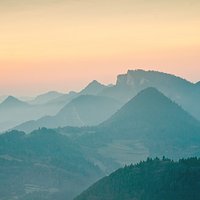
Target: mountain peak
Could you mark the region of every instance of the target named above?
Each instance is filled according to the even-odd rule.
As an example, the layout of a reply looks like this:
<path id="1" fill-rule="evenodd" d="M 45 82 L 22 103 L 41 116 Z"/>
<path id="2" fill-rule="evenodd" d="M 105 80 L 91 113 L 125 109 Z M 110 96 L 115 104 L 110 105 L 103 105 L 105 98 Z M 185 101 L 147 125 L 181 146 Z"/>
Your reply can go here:
<path id="1" fill-rule="evenodd" d="M 7 101 L 18 100 L 16 97 L 10 95 L 10 97 L 9 95 L 6 99 Z"/>
<path id="2" fill-rule="evenodd" d="M 94 80 L 89 84 L 96 84 L 103 85 L 101 83 L 96 80 Z"/>
<path id="3" fill-rule="evenodd" d="M 2 107 L 12 107 L 17 106 L 15 107 L 20 106 L 27 106 L 28 104 L 20 100 L 13 96 L 8 96 L 1 104 Z"/>
<path id="4" fill-rule="evenodd" d="M 86 88 L 91 87 L 95 87 L 93 86 L 97 87 L 100 87 L 105 86 L 96 80 L 94 80 L 90 82 L 86 87 Z"/>
<path id="5" fill-rule="evenodd" d="M 140 98 L 138 97 L 142 98 L 146 97 L 153 98 L 156 100 L 157 97 L 160 97 L 158 98 L 162 97 L 162 98 L 164 97 L 165 99 L 169 99 L 157 89 L 153 87 L 149 87 L 145 89 L 138 93 L 138 95 L 134 98 L 131 100 L 135 100 L 135 98 Z"/>
<path id="6" fill-rule="evenodd" d="M 60 93 L 56 91 L 50 91 L 39 95 L 36 97 L 35 98 L 33 101 L 30 102 L 33 104 L 44 104 L 55 99 L 60 97 L 64 95 L 65 94 Z"/>
<path id="7" fill-rule="evenodd" d="M 133 106 L 131 105 L 136 103 L 143 104 L 145 105 L 143 106 L 149 106 L 153 104 L 157 104 L 157 103 L 162 101 L 163 105 L 165 103 L 171 103 L 173 102 L 157 89 L 153 87 L 149 87 L 141 91 L 124 106 Z"/>
<path id="8" fill-rule="evenodd" d="M 152 87 L 150 87 L 145 89 L 140 92 L 133 98 L 127 103 L 116 113 L 108 120 L 101 124 L 101 126 L 106 127 L 117 127 L 120 129 L 126 129 L 126 127 L 133 127 L 136 125 L 142 124 L 144 122 L 156 127 L 157 123 L 165 121 L 166 122 L 166 126 L 176 120 L 178 124 L 183 121 L 194 121 L 196 120 L 192 117 L 179 106 L 166 96 L 158 90 Z M 123 124 L 123 126 L 119 124 Z"/>
<path id="9" fill-rule="evenodd" d="M 13 96 L 9 96 L 4 100 L 5 104 L 7 101 L 7 103 L 12 102 L 20 102 L 20 100 Z"/>
<path id="10" fill-rule="evenodd" d="M 96 80 L 94 80 L 88 84 L 88 85 L 79 93 L 83 95 L 84 94 L 92 95 L 96 95 L 102 91 L 103 89 L 107 87 L 108 86 L 106 86 L 102 84 Z"/>

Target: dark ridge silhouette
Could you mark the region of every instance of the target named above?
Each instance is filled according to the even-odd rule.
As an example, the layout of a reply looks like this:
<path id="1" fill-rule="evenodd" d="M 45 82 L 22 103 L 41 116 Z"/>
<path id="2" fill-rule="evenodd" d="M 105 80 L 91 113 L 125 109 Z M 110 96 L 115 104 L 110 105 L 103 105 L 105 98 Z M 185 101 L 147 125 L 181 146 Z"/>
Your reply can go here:
<path id="1" fill-rule="evenodd" d="M 116 171 L 109 176 L 102 179 L 96 183 L 74 200 L 130 200 L 134 199 L 141 200 L 192 200 L 199 200 L 200 174 L 200 159 L 194 158 L 187 159 L 183 159 L 178 162 L 174 162 L 168 159 L 162 159 L 164 160 L 154 159 L 149 159 L 136 165 L 130 165 Z"/>
<path id="2" fill-rule="evenodd" d="M 14 199 L 25 200 L 32 199 L 49 200 L 58 199 L 62 200 L 67 199 L 71 199 L 103 175 L 100 169 L 87 160 L 81 151 L 80 147 L 65 136 L 57 133 L 53 130 L 43 128 L 33 132 L 27 136 L 24 132 L 12 131 L 0 136 L 0 192 L 1 196 L 0 199 Z"/>

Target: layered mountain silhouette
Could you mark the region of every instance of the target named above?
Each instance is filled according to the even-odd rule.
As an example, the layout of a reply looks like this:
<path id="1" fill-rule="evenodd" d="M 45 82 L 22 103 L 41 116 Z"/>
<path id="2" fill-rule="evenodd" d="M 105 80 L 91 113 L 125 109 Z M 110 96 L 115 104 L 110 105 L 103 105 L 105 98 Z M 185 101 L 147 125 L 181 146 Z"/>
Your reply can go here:
<path id="1" fill-rule="evenodd" d="M 8 96 L 0 105 L 0 110 L 9 109 L 24 107 L 30 106 L 27 104 L 27 103 L 20 100 L 12 96 Z"/>
<path id="2" fill-rule="evenodd" d="M 34 104 L 44 104 L 54 100 L 55 99 L 56 99 L 64 95 L 64 94 L 54 91 L 50 91 L 50 92 L 45 93 L 38 96 L 33 100 L 29 103 Z"/>
<path id="3" fill-rule="evenodd" d="M 129 200 L 133 199 L 142 200 L 192 200 L 199 200 L 200 174 L 200 160 L 196 158 L 185 159 L 181 160 L 178 162 L 174 162 L 170 160 L 166 159 L 161 160 L 157 159 L 149 159 L 145 162 L 142 162 L 136 165 L 127 166 L 124 168 L 120 169 L 113 173 L 109 176 L 102 179 L 96 183 L 74 200 Z"/>
<path id="4" fill-rule="evenodd" d="M 31 124 L 30 120 L 39 120 L 42 116 L 45 122 L 47 117 L 43 116 L 55 116 L 62 108 L 68 104 L 74 99 L 82 95 L 105 96 L 114 99 L 119 102 L 123 105 L 145 88 L 154 87 L 160 91 L 166 96 L 174 101 L 193 116 L 198 119 L 200 119 L 200 109 L 199 105 L 200 97 L 199 83 L 194 84 L 186 80 L 176 76 L 160 72 L 153 71 L 135 70 L 129 70 L 126 74 L 118 75 L 116 84 L 107 86 L 103 85 L 97 81 L 93 81 L 87 85 L 84 89 L 79 92 L 71 92 L 67 94 L 63 94 L 55 92 L 50 92 L 39 96 L 31 103 L 35 105 L 28 111 L 21 109 L 20 114 L 21 117 L 15 117 L 18 115 L 13 115 L 14 111 L 4 112 L 0 113 L 1 117 L 0 115 L 0 131 L 6 130 L 22 123 L 29 121 L 28 124 Z M 8 116 L 4 120 L 3 116 Z M 70 123 L 68 123 L 63 126 L 70 125 Z M 35 128 L 39 127 L 36 124 Z"/>
<path id="5" fill-rule="evenodd" d="M 94 80 L 90 83 L 82 90 L 80 92 L 81 95 L 96 95 L 103 91 L 106 87 L 107 88 L 108 87 L 104 85 L 95 80 Z"/>
<path id="6" fill-rule="evenodd" d="M 27 129 L 31 131 L 45 124 L 47 124 L 46 126 L 49 127 L 46 121 L 52 120 L 50 116 L 54 116 L 66 105 L 71 101 L 76 98 L 82 95 L 95 95 L 107 87 L 103 85 L 96 81 L 93 81 L 87 85 L 84 89 L 77 93 L 72 91 L 67 94 L 63 94 L 55 91 L 53 91 L 37 96 L 34 100 L 26 102 L 20 102 L 29 105 L 26 108 L 22 106 L 16 106 L 8 105 L 7 101 L 0 104 L 0 109 L 2 106 L 2 110 L 0 113 L 0 131 L 2 132 L 12 128 L 20 124 L 27 122 L 28 126 L 33 128 Z M 61 125 L 64 126 L 69 125 L 73 125 L 72 121 L 75 119 L 73 118 L 70 119 L 70 113 L 68 118 L 70 123 L 62 124 L 65 122 L 58 123 L 56 122 L 51 124 L 56 126 L 49 126 L 55 128 Z M 16 105 L 17 105 L 17 100 L 20 101 L 14 97 L 9 96 L 8 101 L 15 101 Z M 38 121 L 42 121 L 38 126 L 34 121 L 39 119 L 42 118 L 42 119 Z M 76 126 L 80 125 L 80 120 L 79 123 L 77 121 Z M 95 116 L 94 121 L 99 117 Z M 102 118 L 99 123 L 104 120 Z M 87 124 L 88 126 L 94 123 L 89 124 Z M 36 126 L 32 126 L 33 123 Z M 21 130 L 26 130 L 25 128 Z M 19 105 L 19 101 L 18 104 Z"/>
<path id="7" fill-rule="evenodd" d="M 89 95 L 82 95 L 74 99 L 68 104 L 61 109 L 55 116 L 47 116 L 40 119 L 36 121 L 29 121 L 16 127 L 15 128 L 15 129 L 30 132 L 41 127 L 54 128 L 68 126 L 79 126 L 77 127 L 86 126 L 91 126 L 98 125 L 117 111 L 121 105 L 120 103 L 113 99 L 106 97 L 97 96 Z"/>
<path id="8" fill-rule="evenodd" d="M 91 82 L 84 88 L 79 92 L 76 92 L 72 91 L 67 94 L 65 94 L 51 101 L 48 102 L 51 104 L 60 104 L 64 106 L 65 105 L 75 98 L 79 97 L 77 96 L 86 95 L 97 95 L 103 91 L 104 89 L 108 87 L 109 86 L 106 86 L 102 84 L 95 80 L 94 80 Z"/>
<path id="9" fill-rule="evenodd" d="M 60 105 L 32 105 L 24 101 L 22 101 L 12 96 L 8 96 L 0 105 L 0 131 L 2 132 L 12 128 L 19 124 L 29 120 L 37 119 L 45 115 L 50 115 L 56 113 L 61 108 Z"/>
<path id="10" fill-rule="evenodd" d="M 0 136 L 0 160 L 1 172 L 0 188 L 5 198 L 10 199 L 17 196 L 19 200 L 32 199 L 71 199 L 97 180 L 104 174 L 109 174 L 120 167 L 126 164 L 137 163 L 149 157 L 160 157 L 164 156 L 175 159 L 191 157 L 192 156 L 200 156 L 200 122 L 181 107 L 167 97 L 161 92 L 155 88 L 150 87 L 145 89 L 140 92 L 123 106 L 109 118 L 98 125 L 91 127 L 67 127 L 50 130 L 48 129 L 40 129 L 29 134 L 13 131 Z M 58 117 L 59 123 L 64 119 L 63 124 L 70 119 L 75 119 L 73 123 L 78 123 L 82 126 L 82 120 L 95 121 L 97 116 L 105 118 L 105 113 L 119 106 L 118 102 L 111 98 L 91 95 L 83 95 L 74 99 L 61 110 L 56 116 L 47 118 L 47 122 L 50 118 L 52 124 L 56 122 L 54 117 Z M 13 185 L 16 187 L 7 187 Z M 9 177 L 4 176 L 11 174 Z"/>
<path id="11" fill-rule="evenodd" d="M 200 109 L 199 105 L 200 97 L 200 91 L 196 89 L 195 84 L 188 81 L 179 77 L 169 74 L 155 71 L 133 70 L 128 70 L 127 74 L 118 75 L 116 85 L 105 89 L 99 94 L 101 95 L 108 96 L 117 99 L 117 100 L 125 103 L 133 97 L 139 92 L 144 89 L 148 87 L 155 87 L 165 95 L 180 105 L 186 110 L 192 114 L 196 118 L 200 119 Z"/>
<path id="12" fill-rule="evenodd" d="M 99 166 L 111 166 L 111 169 L 106 169 L 109 171 L 118 166 L 130 163 L 135 163 L 141 160 L 143 160 L 150 156 L 160 156 L 164 155 L 171 158 L 177 159 L 181 157 L 198 156 L 200 155 L 200 123 L 194 118 L 175 103 L 165 96 L 155 88 L 147 88 L 134 97 L 109 119 L 97 127 L 93 131 L 78 138 L 80 144 L 87 146 L 86 152 L 91 147 L 93 155 L 89 155 L 88 157 L 95 160 L 99 163 Z M 97 161 L 97 157 L 102 157 L 112 161 L 111 165 L 100 160 Z M 94 153 L 96 150 L 96 156 Z"/>
<path id="13" fill-rule="evenodd" d="M 1 135 L 0 136 L 0 192 L 1 196 L 0 199 L 18 199 L 20 200 L 35 199 L 49 200 L 58 199 L 62 200 L 67 199 L 71 199 L 76 195 L 86 188 L 104 174 L 99 169 L 86 159 L 78 145 L 76 145 L 65 136 L 56 133 L 55 131 L 46 129 L 40 129 L 28 135 L 22 132 L 14 131 Z"/>

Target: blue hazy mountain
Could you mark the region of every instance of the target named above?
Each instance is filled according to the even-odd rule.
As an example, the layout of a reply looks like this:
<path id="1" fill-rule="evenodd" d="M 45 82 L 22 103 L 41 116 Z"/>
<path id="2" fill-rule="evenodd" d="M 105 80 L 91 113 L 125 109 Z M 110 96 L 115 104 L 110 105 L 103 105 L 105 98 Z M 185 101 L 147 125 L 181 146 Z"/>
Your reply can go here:
<path id="1" fill-rule="evenodd" d="M 149 157 L 160 157 L 164 156 L 175 159 L 194 156 L 200 156 L 200 122 L 198 121 L 179 106 L 155 88 L 148 88 L 141 91 L 108 119 L 97 126 L 80 128 L 76 127 L 71 127 L 59 128 L 54 130 L 42 129 L 26 135 L 23 133 L 14 131 L 0 136 L 0 154 L 1 178 L 0 187 L 5 198 L 11 199 L 11 197 L 5 195 L 25 195 L 24 199 L 19 200 L 40 199 L 69 199 L 78 194 L 105 174 L 110 173 L 126 164 L 136 163 Z M 95 105 L 92 100 L 88 100 L 89 95 L 85 95 L 73 100 L 80 105 L 79 101 L 84 102 L 83 99 L 86 98 L 86 102 L 90 102 L 89 105 L 93 105 L 95 109 L 100 108 L 98 104 Z M 98 96 L 92 96 L 95 101 Z M 13 184 L 16 187 L 8 187 Z M 86 107 L 83 102 L 83 109 Z"/>
<path id="2" fill-rule="evenodd" d="M 22 101 L 12 96 L 8 96 L 0 105 L 0 110 L 9 109 L 24 107 L 30 106 L 28 104 L 28 103 Z"/>
<path id="3" fill-rule="evenodd" d="M 95 80 L 94 80 L 90 83 L 82 90 L 80 92 L 81 95 L 96 95 L 103 91 L 106 87 L 107 88 L 108 87 L 104 85 Z"/>
<path id="4" fill-rule="evenodd" d="M 25 107 L 15 106 L 18 109 L 13 109 L 13 107 L 8 105 L 7 107 L 6 105 L 7 103 L 1 105 L 3 111 L 0 114 L 0 131 L 2 132 L 6 130 L 10 129 L 20 124 L 24 123 L 28 121 L 29 125 L 31 120 L 32 121 L 37 120 L 43 117 L 43 118 L 42 121 L 46 121 L 46 119 L 50 117 L 44 117 L 45 116 L 54 116 L 66 105 L 71 101 L 76 98 L 82 95 L 94 95 L 98 93 L 107 87 L 103 85 L 96 81 L 93 81 L 87 85 L 84 89 L 77 93 L 72 91 L 67 94 L 63 94 L 55 91 L 48 92 L 44 94 L 38 96 L 34 99 L 32 101 L 28 101 L 28 103 L 24 102 L 23 101 L 24 105 L 25 103 L 29 105 L 29 107 L 25 109 L 23 108 Z M 13 98 L 15 97 L 9 97 L 9 99 Z M 67 123 L 65 125 L 69 124 L 71 123 Z M 16 97 L 15 101 L 17 101 Z M 14 102 L 14 100 L 10 100 L 12 101 Z M 5 104 L 5 108 L 3 108 L 4 106 Z M 37 128 L 37 126 L 34 127 Z M 71 121 L 73 120 L 72 118 Z M 59 123 L 58 126 L 60 125 Z"/>
<path id="5" fill-rule="evenodd" d="M 25 116 L 24 118 L 25 112 L 26 114 L 31 107 L 31 105 L 12 96 L 8 96 L 0 105 L 0 131 L 1 131 L 5 130 L 14 126 L 18 123 L 22 121 L 27 119 Z"/>
<path id="6" fill-rule="evenodd" d="M 174 162 L 170 160 L 166 159 L 161 160 L 157 159 L 148 159 L 147 161 L 134 165 L 127 166 L 118 170 L 110 175 L 102 179 L 93 185 L 74 200 L 131 200 L 135 199 L 140 200 L 192 200 L 199 200 L 200 174 L 200 160 L 196 158 L 191 158 L 189 159 L 183 159 L 178 162 Z"/>
<path id="7" fill-rule="evenodd" d="M 194 84 L 186 80 L 176 76 L 164 73 L 152 71 L 136 70 L 130 70 L 125 74 L 118 76 L 116 85 L 112 85 L 108 86 L 103 85 L 97 81 L 93 81 L 87 85 L 84 89 L 79 92 L 71 92 L 67 94 L 59 95 L 61 94 L 56 92 L 52 94 L 53 97 L 58 96 L 57 98 L 49 99 L 48 103 L 38 105 L 24 116 L 22 120 L 16 119 L 11 120 L 19 123 L 11 123 L 8 121 L 0 121 L 1 125 L 3 123 L 4 130 L 15 126 L 25 122 L 29 120 L 28 124 L 31 124 L 30 120 L 37 120 L 44 116 L 43 120 L 50 117 L 44 117 L 45 116 L 54 116 L 66 105 L 70 103 L 74 99 L 84 94 L 91 95 L 102 96 L 106 96 L 114 99 L 119 102 L 123 105 L 132 98 L 139 92 L 148 87 L 154 87 L 156 88 L 168 97 L 183 107 L 183 109 L 187 111 L 191 114 L 198 119 L 200 119 L 200 109 L 199 105 L 200 97 L 200 92 L 198 84 Z M 36 124 L 35 128 L 39 127 Z M 66 125 L 70 125 L 68 122 Z"/>
<path id="8" fill-rule="evenodd" d="M 44 104 L 50 102 L 48 101 L 53 101 L 53 100 L 62 96 L 63 95 L 65 94 L 63 94 L 55 91 L 51 91 L 46 93 L 36 96 L 38 97 L 34 97 L 36 98 L 29 103 L 34 104 Z"/>
<path id="9" fill-rule="evenodd" d="M 108 96 L 117 99 L 117 100 L 125 103 L 133 97 L 139 92 L 144 89 L 148 87 L 155 87 L 165 95 L 180 105 L 186 110 L 192 114 L 196 118 L 200 119 L 200 108 L 199 104 L 200 98 L 200 90 L 196 90 L 196 84 L 190 82 L 182 78 L 169 74 L 155 71 L 133 70 L 128 70 L 127 74 L 118 75 L 116 85 L 105 89 L 99 94 L 101 95 Z"/>
<path id="10" fill-rule="evenodd" d="M 108 87 L 109 86 L 106 86 L 102 84 L 95 80 L 94 80 L 91 82 L 84 88 L 79 92 L 76 92 L 72 91 L 67 94 L 65 94 L 51 101 L 48 102 L 51 104 L 60 104 L 64 106 L 65 105 L 75 98 L 79 97 L 77 96 L 86 95 L 97 95 L 102 92 L 102 91 Z"/>
<path id="11" fill-rule="evenodd" d="M 87 146 L 86 151 L 88 154 L 88 158 L 92 159 L 108 172 L 111 171 L 117 167 L 130 163 L 135 163 L 145 159 L 148 157 L 162 156 L 164 155 L 170 158 L 177 159 L 183 157 L 196 156 L 200 156 L 200 122 L 198 121 L 187 112 L 156 89 L 154 88 L 147 88 L 134 97 L 109 119 L 107 120 L 97 127 L 88 132 L 88 134 L 77 134 L 82 136 L 78 137 L 77 140 L 80 145 Z"/>
<path id="12" fill-rule="evenodd" d="M 32 120 L 40 118 L 43 116 L 57 113 L 59 109 L 61 109 L 60 105 L 44 105 L 46 104 L 40 105 L 32 105 L 24 101 L 22 101 L 13 96 L 9 96 L 1 103 L 0 104 L 0 132 L 2 132 L 12 128 L 19 124 L 24 122 L 28 120 Z"/>
<path id="13" fill-rule="evenodd" d="M 99 169 L 86 159 L 79 146 L 75 144 L 65 136 L 59 134 L 52 130 L 44 129 L 40 129 L 28 135 L 22 132 L 14 131 L 0 135 L 0 195 L 1 193 L 0 199 L 11 199 L 28 200 L 32 199 L 43 200 L 49 200 L 58 199 L 62 200 L 67 199 L 71 199 L 86 188 L 104 174 Z"/>
<path id="14" fill-rule="evenodd" d="M 22 124 L 16 127 L 15 128 L 15 129 L 24 131 L 29 132 L 40 127 L 54 128 L 68 126 L 79 126 L 77 127 L 86 126 L 92 126 L 97 125 L 104 121 L 106 119 L 107 119 L 113 114 L 120 108 L 121 104 L 115 100 L 107 97 L 96 96 L 90 95 L 81 95 L 74 99 L 60 110 L 55 116 L 47 116 L 35 121 L 29 121 Z"/>

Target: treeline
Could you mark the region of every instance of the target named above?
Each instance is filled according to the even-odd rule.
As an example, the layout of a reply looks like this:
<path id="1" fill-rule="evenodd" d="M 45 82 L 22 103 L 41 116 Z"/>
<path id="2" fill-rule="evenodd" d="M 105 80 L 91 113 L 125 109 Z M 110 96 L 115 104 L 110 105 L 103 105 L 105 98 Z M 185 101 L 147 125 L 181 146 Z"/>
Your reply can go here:
<path id="1" fill-rule="evenodd" d="M 200 200 L 199 190 L 200 186 L 200 159 L 196 157 L 187 159 L 182 159 L 176 162 L 167 158 L 163 157 L 162 159 L 157 158 L 153 159 L 149 158 L 145 161 L 139 163 L 135 165 L 126 166 L 120 169 L 113 173 L 109 176 L 104 178 L 95 184 L 76 199 L 77 200 L 132 200 L 134 199 L 141 200 Z"/>

